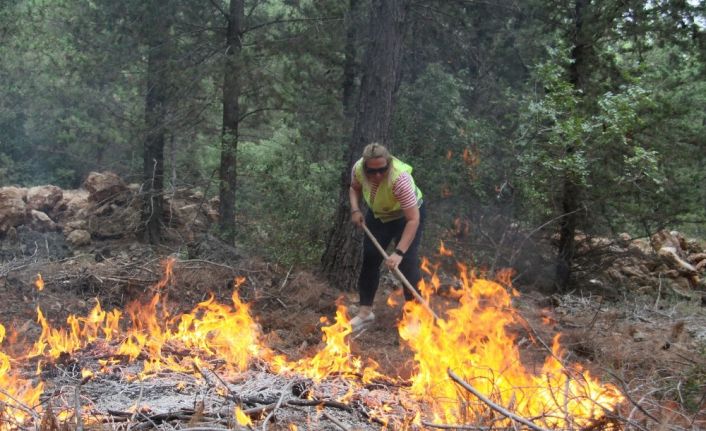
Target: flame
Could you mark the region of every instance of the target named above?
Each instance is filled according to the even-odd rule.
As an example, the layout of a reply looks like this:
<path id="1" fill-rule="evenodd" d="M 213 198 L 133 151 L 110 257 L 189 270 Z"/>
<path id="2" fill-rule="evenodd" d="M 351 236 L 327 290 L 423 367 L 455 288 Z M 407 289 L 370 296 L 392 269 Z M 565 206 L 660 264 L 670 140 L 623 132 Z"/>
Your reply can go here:
<path id="1" fill-rule="evenodd" d="M 469 168 L 477 166 L 480 162 L 480 157 L 479 152 L 476 148 L 472 149 L 465 148 L 463 152 L 462 157 L 464 162 Z"/>
<path id="2" fill-rule="evenodd" d="M 445 248 L 443 241 L 440 241 L 439 249 L 439 254 L 442 256 L 453 256 L 453 252 L 452 251 Z"/>
<path id="3" fill-rule="evenodd" d="M 156 294 L 148 304 L 133 303 L 127 307 L 133 326 L 127 333 L 127 337 L 118 349 L 118 353 L 127 356 L 133 360 L 146 353 L 144 373 L 152 373 L 165 369 L 189 372 L 192 368 L 191 364 L 199 359 L 195 354 L 182 363 L 183 354 L 173 354 L 165 350 L 165 346 L 179 344 L 189 352 L 200 352 L 205 355 L 225 359 L 229 371 L 244 371 L 252 358 L 266 356 L 269 350 L 260 343 L 261 331 L 250 314 L 250 306 L 242 302 L 238 295 L 238 288 L 246 279 L 236 279 L 232 296 L 232 306 L 217 303 L 213 296 L 197 305 L 191 312 L 173 318 L 165 307 L 160 305 L 160 293 Z"/>
<path id="4" fill-rule="evenodd" d="M 108 313 L 102 310 L 100 301 L 96 305 L 84 319 L 71 314 L 67 319 L 68 329 L 55 329 L 50 326 L 39 307 L 37 307 L 37 319 L 42 328 L 42 331 L 39 338 L 35 343 L 33 348 L 28 355 L 30 358 L 46 354 L 55 360 L 63 353 L 72 353 L 86 346 L 101 337 L 109 341 L 120 332 L 118 327 L 121 314 L 117 309 Z"/>
<path id="5" fill-rule="evenodd" d="M 45 285 L 45 283 L 41 275 L 41 274 L 38 273 L 34 284 L 38 291 L 42 291 L 44 289 Z"/>
<path id="6" fill-rule="evenodd" d="M 412 302 L 405 304 L 405 312 L 399 327 L 400 335 L 415 352 L 416 372 L 412 379 L 411 394 L 432 406 L 434 420 L 446 423 L 466 423 L 488 413 L 481 404 L 472 404 L 472 396 L 460 389 L 447 375 L 447 370 L 453 371 L 487 397 L 526 418 L 535 418 L 536 422 L 548 427 L 585 426 L 592 424 L 607 411 L 623 401 L 623 397 L 616 388 L 609 384 L 601 384 L 588 373 L 577 366 L 566 367 L 558 360 L 562 355 L 558 337 L 554 341 L 553 354 L 547 358 L 540 373 L 534 375 L 521 363 L 519 351 L 512 335 L 506 330 L 509 325 L 520 323 L 512 307 L 511 298 L 518 293 L 495 282 L 476 278 L 463 265 L 459 264 L 461 287 L 451 292 L 458 301 L 458 307 L 446 309 L 446 315 L 435 322 L 422 305 Z M 427 297 L 438 288 L 438 284 L 420 283 L 422 293 Z M 506 419 L 498 418 L 494 426 L 510 426 Z"/>
<path id="7" fill-rule="evenodd" d="M 520 362 L 519 349 L 507 327 L 521 327 L 522 323 L 512 306 L 512 297 L 518 294 L 511 286 L 512 271 L 498 272 L 499 283 L 481 279 L 459 263 L 459 280 L 448 296 L 454 305 L 447 308 L 443 317 L 435 321 L 426 308 L 415 302 L 406 302 L 399 326 L 400 336 L 414 353 L 415 369 L 410 389 L 397 393 L 395 400 L 380 402 L 370 408 L 370 416 L 397 430 L 421 427 L 423 415 L 444 423 L 464 423 L 493 414 L 449 378 L 446 370 L 451 370 L 494 402 L 547 428 L 589 427 L 624 398 L 611 384 L 602 384 L 579 366 L 568 366 L 560 361 L 564 354 L 557 335 L 551 352 L 538 372 L 532 372 Z M 351 350 L 351 327 L 346 307 L 339 303 L 333 323 L 322 317 L 322 345 L 315 355 L 294 361 L 273 353 L 262 341 L 261 329 L 251 315 L 250 305 L 241 300 L 238 292 L 247 279 L 236 277 L 230 304 L 219 304 L 212 295 L 187 313 L 173 314 L 165 295 L 173 282 L 174 258 L 164 264 L 164 276 L 154 287 L 155 293 L 149 301 L 129 303 L 125 311 L 104 311 L 99 301 L 85 317 L 68 316 L 65 328 L 53 329 L 38 307 L 37 314 L 42 333 L 27 356 L 55 359 L 100 341 L 113 348 L 114 357 L 99 361 L 101 372 L 107 372 L 122 361 L 142 360 L 143 370 L 136 378 L 163 370 L 192 373 L 209 359 L 217 358 L 225 363 L 225 372 L 242 372 L 256 359 L 267 361 L 275 372 L 296 373 L 318 382 L 333 378 L 343 383 L 334 398 L 344 402 L 352 399 L 362 386 L 384 377 L 378 371 L 378 363 L 355 356 Z M 43 386 L 33 387 L 11 373 L 9 357 L 0 351 L 0 407 L 0 431 L 5 431 L 3 419 L 11 417 L 15 424 L 30 420 L 25 411 L 11 408 L 13 399 L 30 406 L 36 405 Z M 437 271 L 440 266 L 423 259 L 421 268 L 429 276 L 418 286 L 427 302 L 441 286 Z M 402 419 L 393 419 L 393 403 L 403 406 L 405 411 L 424 412 Z M 240 426 L 251 426 L 251 419 L 237 406 L 233 415 Z M 508 418 L 496 417 L 493 426 L 510 426 Z M 439 250 L 441 256 L 453 255 L 441 242 Z M 0 343 L 5 337 L 5 329 L 0 325 Z M 92 371 L 86 370 L 82 378 L 92 378 Z M 41 359 L 36 369 L 41 370 Z"/>
<path id="8" fill-rule="evenodd" d="M 130 318 L 131 326 L 124 332 L 119 331 L 123 313 L 117 310 L 104 312 L 99 301 L 87 317 L 68 316 L 66 328 L 55 329 L 50 326 L 39 307 L 37 309 L 38 321 L 42 328 L 42 333 L 28 354 L 30 358 L 45 355 L 57 360 L 62 354 L 70 354 L 85 347 L 100 338 L 106 342 L 122 340 L 114 353 L 133 361 L 141 357 L 145 359 L 142 375 L 154 373 L 167 368 L 176 371 L 191 372 L 199 355 L 214 356 L 226 360 L 228 371 L 240 371 L 245 370 L 252 358 L 270 355 L 269 350 L 260 343 L 260 329 L 250 315 L 250 306 L 240 300 L 236 290 L 246 281 L 244 277 L 236 278 L 232 298 L 233 306 L 219 304 L 211 297 L 196 306 L 192 312 L 172 317 L 162 294 L 172 281 L 174 260 L 166 261 L 164 276 L 155 287 L 156 293 L 148 303 L 133 302 L 127 306 L 126 313 Z M 101 368 L 107 369 L 108 364 L 104 363 Z"/>
<path id="9" fill-rule="evenodd" d="M 249 426 L 253 425 L 251 418 L 246 414 L 243 411 L 239 406 L 235 406 L 234 416 L 237 424 L 241 426 Z"/>
<path id="10" fill-rule="evenodd" d="M 28 406 L 32 407 L 36 406 L 43 391 L 43 384 L 39 383 L 36 387 L 13 372 L 11 365 L 11 359 L 0 349 L 0 430 L 4 431 L 17 428 L 25 428 L 20 426 L 30 419 L 28 414 L 21 406 Z M 4 325 L 0 324 L 0 345 L 3 342 L 6 334 Z"/>
<path id="11" fill-rule="evenodd" d="M 332 376 L 359 376 L 364 383 L 368 383 L 381 376 L 377 371 L 379 365 L 370 359 L 365 363 L 358 357 L 352 355 L 348 336 L 352 333 L 350 321 L 347 316 L 347 308 L 339 303 L 336 313 L 335 322 L 327 326 L 322 327 L 324 347 L 311 358 L 305 358 L 291 364 L 281 356 L 274 358 L 276 368 L 282 371 L 293 371 L 317 381 L 321 381 Z M 328 323 L 327 317 L 321 317 L 321 323 Z"/>

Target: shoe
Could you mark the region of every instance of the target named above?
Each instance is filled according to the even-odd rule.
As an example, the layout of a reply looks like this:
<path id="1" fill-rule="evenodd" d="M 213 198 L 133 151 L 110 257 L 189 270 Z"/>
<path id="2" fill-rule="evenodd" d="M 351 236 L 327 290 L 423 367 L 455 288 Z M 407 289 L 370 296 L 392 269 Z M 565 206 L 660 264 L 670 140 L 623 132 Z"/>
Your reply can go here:
<path id="1" fill-rule="evenodd" d="M 352 329 L 352 333 L 358 332 L 371 326 L 375 319 L 374 315 L 372 312 L 366 316 L 361 318 L 360 315 L 355 316 L 350 322 Z"/>

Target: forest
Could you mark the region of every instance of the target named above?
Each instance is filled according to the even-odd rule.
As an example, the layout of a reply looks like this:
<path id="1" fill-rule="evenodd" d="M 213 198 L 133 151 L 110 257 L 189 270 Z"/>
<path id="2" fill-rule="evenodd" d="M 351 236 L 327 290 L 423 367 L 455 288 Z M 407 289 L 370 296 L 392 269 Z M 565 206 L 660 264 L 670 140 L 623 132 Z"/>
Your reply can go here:
<path id="1" fill-rule="evenodd" d="M 345 0 L 122 0 L 4 0 L 0 4 L 0 250 L 0 346 L 0 430 L 269 429 L 706 430 L 706 3 L 702 0 Z M 377 327 L 353 338 L 347 315 L 356 309 L 363 234 L 351 222 L 351 169 L 369 143 L 384 144 L 395 157 L 411 165 L 427 211 L 421 246 L 424 306 L 404 303 L 396 278 L 384 271 L 376 304 Z M 149 394 L 174 390 L 188 399 L 189 408 Z M 509 375 L 523 375 L 517 383 L 501 383 Z M 194 341 L 199 328 L 208 328 L 201 342 Z M 497 342 L 500 355 L 485 356 Z"/>

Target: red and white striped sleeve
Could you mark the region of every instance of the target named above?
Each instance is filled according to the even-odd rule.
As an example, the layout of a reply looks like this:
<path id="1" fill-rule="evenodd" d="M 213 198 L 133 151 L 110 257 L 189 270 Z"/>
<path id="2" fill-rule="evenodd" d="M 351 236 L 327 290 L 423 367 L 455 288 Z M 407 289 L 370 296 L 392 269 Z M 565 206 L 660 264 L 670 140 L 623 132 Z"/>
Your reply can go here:
<path id="1" fill-rule="evenodd" d="M 410 208 L 415 206 L 418 204 L 412 178 L 409 173 L 403 172 L 399 176 L 393 185 L 393 193 L 399 202 L 402 209 Z"/>

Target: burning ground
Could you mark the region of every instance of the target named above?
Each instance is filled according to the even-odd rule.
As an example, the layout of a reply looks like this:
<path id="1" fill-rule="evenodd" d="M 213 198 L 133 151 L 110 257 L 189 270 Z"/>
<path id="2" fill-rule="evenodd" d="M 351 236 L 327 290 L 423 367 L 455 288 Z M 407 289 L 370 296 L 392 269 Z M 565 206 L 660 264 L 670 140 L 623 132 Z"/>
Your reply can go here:
<path id="1" fill-rule="evenodd" d="M 152 258 L 141 260 L 137 248 L 127 262 L 115 257 L 96 263 L 93 255 L 40 265 L 30 265 L 12 270 L 4 278 L 2 297 L 9 309 L 3 316 L 0 374 L 2 429 L 26 428 L 113 429 L 449 429 L 582 429 L 654 429 L 659 422 L 677 429 L 701 429 L 703 418 L 676 405 L 664 388 L 647 379 L 669 379 L 662 368 L 678 359 L 687 365 L 698 360 L 689 334 L 696 321 L 647 329 L 619 322 L 612 310 L 598 299 L 555 298 L 554 307 L 541 307 L 547 298 L 519 294 L 505 281 L 487 281 L 459 263 L 453 276 L 427 261 L 424 291 L 441 317 L 437 322 L 421 307 L 400 304 L 401 294 L 386 280 L 388 303 L 377 305 L 378 325 L 357 337 L 351 337 L 347 307 L 355 298 L 327 288 L 310 275 L 280 270 L 264 263 L 251 261 L 232 266 L 203 261 Z M 635 317 L 652 321 L 665 312 L 652 313 L 635 305 Z M 681 388 L 678 395 L 702 403 L 696 394 Z M 645 346 L 642 359 L 627 344 Z M 643 373 L 647 363 L 653 363 L 653 373 Z M 100 299 L 84 302 L 91 295 Z M 662 392 L 649 394 L 657 386 Z"/>

